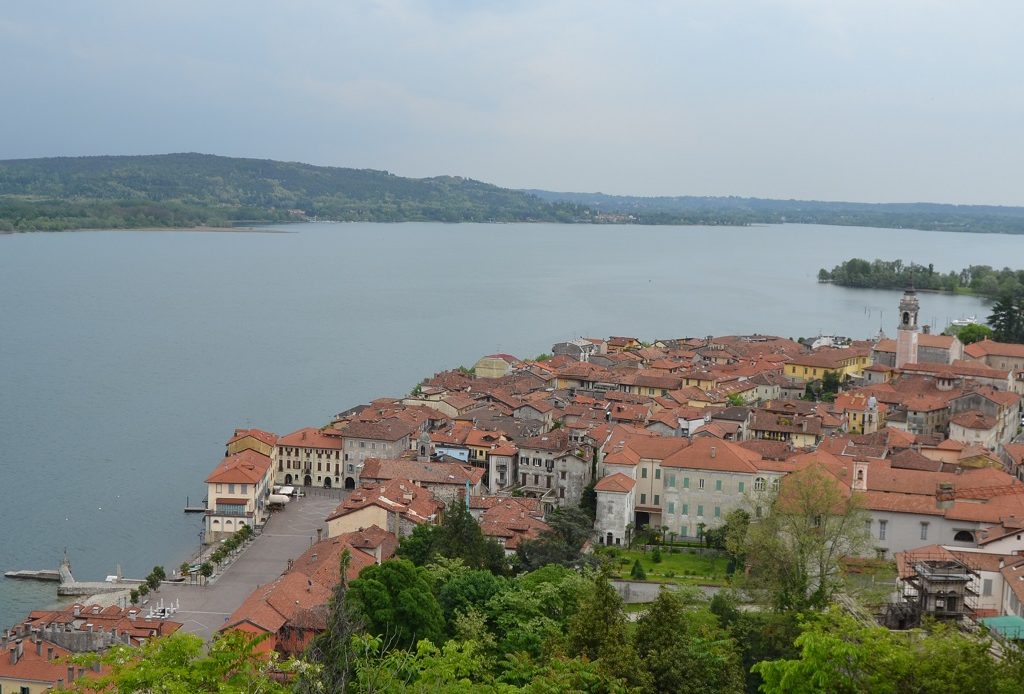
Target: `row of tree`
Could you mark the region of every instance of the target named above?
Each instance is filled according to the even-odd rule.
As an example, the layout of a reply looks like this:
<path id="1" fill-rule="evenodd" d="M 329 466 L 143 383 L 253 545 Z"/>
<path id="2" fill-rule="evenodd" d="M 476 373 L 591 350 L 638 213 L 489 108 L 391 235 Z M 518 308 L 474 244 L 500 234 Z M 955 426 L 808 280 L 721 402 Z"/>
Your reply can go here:
<path id="1" fill-rule="evenodd" d="M 969 292 L 991 298 L 1007 295 L 1015 295 L 1024 291 L 1024 270 L 1014 270 L 1008 267 L 999 270 L 986 265 L 973 265 L 958 271 L 943 273 L 936 271 L 933 264 L 923 265 L 912 262 L 906 265 L 902 260 L 887 261 L 879 259 L 871 261 L 853 257 L 836 266 L 830 271 L 824 268 L 818 271 L 818 279 L 822 282 L 830 282 L 847 287 L 901 289 L 911 286 L 920 289 L 954 292 Z"/>

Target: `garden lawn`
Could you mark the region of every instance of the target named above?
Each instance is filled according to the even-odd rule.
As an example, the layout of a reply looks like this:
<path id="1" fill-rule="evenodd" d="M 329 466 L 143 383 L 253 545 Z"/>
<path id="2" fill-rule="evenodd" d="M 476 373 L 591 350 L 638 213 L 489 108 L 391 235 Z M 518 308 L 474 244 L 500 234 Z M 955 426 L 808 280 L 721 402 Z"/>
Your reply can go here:
<path id="1" fill-rule="evenodd" d="M 646 574 L 646 581 L 662 583 L 674 583 L 680 585 L 725 585 L 728 558 L 723 556 L 713 556 L 689 553 L 686 549 L 679 549 L 677 553 L 672 553 L 666 548 L 661 551 L 661 561 L 657 563 L 652 559 L 652 552 L 645 552 L 638 550 L 618 550 L 618 556 L 614 558 L 617 577 L 626 580 L 631 580 L 630 572 L 636 559 L 639 559 Z"/>

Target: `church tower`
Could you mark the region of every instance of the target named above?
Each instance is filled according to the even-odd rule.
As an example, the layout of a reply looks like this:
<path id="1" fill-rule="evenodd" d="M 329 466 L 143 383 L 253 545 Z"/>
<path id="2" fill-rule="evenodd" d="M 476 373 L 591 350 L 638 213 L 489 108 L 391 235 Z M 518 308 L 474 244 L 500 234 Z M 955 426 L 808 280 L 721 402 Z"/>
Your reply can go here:
<path id="1" fill-rule="evenodd" d="M 896 354 L 895 364 L 896 368 L 900 368 L 907 363 L 918 363 L 918 321 L 919 303 L 914 289 L 910 286 L 904 293 L 899 305 L 899 323 L 897 327 Z"/>

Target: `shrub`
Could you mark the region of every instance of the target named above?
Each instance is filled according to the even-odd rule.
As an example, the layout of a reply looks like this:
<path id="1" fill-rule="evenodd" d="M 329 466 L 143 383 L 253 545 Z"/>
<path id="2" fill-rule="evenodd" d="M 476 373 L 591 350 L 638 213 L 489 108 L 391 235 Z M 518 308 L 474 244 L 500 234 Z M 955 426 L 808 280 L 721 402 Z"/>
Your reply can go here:
<path id="1" fill-rule="evenodd" d="M 646 580 L 646 573 L 639 559 L 637 559 L 634 563 L 630 572 L 631 578 L 638 580 Z"/>
<path id="2" fill-rule="evenodd" d="M 662 561 L 662 557 L 660 549 L 655 548 L 652 553 L 651 559 L 655 563 L 659 563 Z"/>

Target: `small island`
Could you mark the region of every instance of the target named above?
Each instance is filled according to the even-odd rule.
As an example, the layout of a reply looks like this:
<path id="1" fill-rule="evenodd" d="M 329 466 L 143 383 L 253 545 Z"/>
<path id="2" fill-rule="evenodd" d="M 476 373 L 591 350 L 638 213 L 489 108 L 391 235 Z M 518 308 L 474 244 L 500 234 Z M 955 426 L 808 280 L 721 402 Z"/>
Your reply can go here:
<path id="1" fill-rule="evenodd" d="M 1008 267 L 998 270 L 986 265 L 973 265 L 960 270 L 943 273 L 936 271 L 933 264 L 905 263 L 900 259 L 889 261 L 878 259 L 870 261 L 854 257 L 836 266 L 830 271 L 824 268 L 819 270 L 818 281 L 847 287 L 889 289 L 902 289 L 911 285 L 918 290 L 971 294 L 991 298 L 1007 296 L 1017 296 L 1024 293 L 1024 270 L 1014 270 Z"/>

